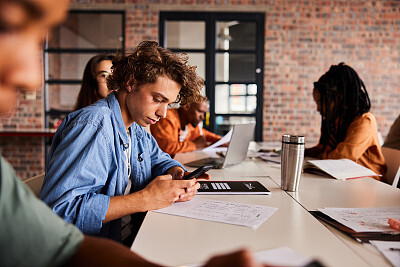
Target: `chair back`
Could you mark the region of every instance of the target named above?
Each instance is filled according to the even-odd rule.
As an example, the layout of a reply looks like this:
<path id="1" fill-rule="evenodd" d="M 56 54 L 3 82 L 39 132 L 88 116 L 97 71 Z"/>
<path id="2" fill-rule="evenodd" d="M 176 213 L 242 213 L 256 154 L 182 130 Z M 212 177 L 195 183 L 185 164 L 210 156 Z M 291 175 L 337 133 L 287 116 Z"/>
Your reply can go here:
<path id="1" fill-rule="evenodd" d="M 36 176 L 27 179 L 23 181 L 33 192 L 37 197 L 39 197 L 40 191 L 44 180 L 45 174 L 45 172 L 42 173 Z"/>
<path id="2" fill-rule="evenodd" d="M 382 152 L 386 162 L 387 166 L 387 171 L 386 176 L 388 183 L 394 186 L 394 187 L 398 187 L 399 186 L 400 166 L 400 150 L 397 150 L 392 148 L 382 147 Z"/>

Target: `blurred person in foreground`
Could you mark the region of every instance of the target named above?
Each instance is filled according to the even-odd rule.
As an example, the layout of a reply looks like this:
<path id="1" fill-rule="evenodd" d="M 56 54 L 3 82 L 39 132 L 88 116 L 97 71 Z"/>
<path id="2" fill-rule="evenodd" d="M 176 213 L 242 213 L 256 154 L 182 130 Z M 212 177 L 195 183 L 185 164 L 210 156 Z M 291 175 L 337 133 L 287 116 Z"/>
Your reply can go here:
<path id="1" fill-rule="evenodd" d="M 166 117 L 162 119 L 157 123 L 150 126 L 151 133 L 157 141 L 160 148 L 165 152 L 174 157 L 177 153 L 193 151 L 197 149 L 202 149 L 216 142 L 221 139 L 221 137 L 202 128 L 202 124 L 205 114 L 208 110 L 208 104 L 205 98 L 200 101 L 187 106 L 180 107 L 176 109 L 168 109 Z"/>
<path id="2" fill-rule="evenodd" d="M 305 149 L 305 156 L 323 159 L 337 159 L 346 158 L 354 161 L 383 176 L 375 176 L 374 179 L 385 181 L 386 169 L 385 161 L 380 146 L 375 116 L 370 112 L 371 104 L 365 85 L 355 70 L 344 63 L 339 64 L 331 66 L 328 72 L 321 76 L 319 80 L 314 83 L 313 98 L 317 105 L 317 110 L 321 115 L 321 136 L 318 144 L 314 147 Z"/>
<path id="3" fill-rule="evenodd" d="M 0 156 L 0 216 L 1 220 L 0 235 L 0 266 L 7 266 L 159 266 L 140 257 L 121 244 L 110 240 L 83 235 L 74 225 L 65 222 L 51 211 L 43 202 L 36 198 L 29 188 L 17 177 L 12 167 L 4 158 Z M 16 104 L 19 90 L 34 90 L 40 87 L 41 81 L 41 67 L 40 63 L 41 45 L 48 31 L 65 17 L 67 9 L 67 0 L 54 1 L 50 0 L 0 0 L 0 114 L 4 116 L 10 113 Z M 253 261 L 250 253 L 246 249 L 226 255 L 214 257 L 205 266 L 261 266 Z"/>

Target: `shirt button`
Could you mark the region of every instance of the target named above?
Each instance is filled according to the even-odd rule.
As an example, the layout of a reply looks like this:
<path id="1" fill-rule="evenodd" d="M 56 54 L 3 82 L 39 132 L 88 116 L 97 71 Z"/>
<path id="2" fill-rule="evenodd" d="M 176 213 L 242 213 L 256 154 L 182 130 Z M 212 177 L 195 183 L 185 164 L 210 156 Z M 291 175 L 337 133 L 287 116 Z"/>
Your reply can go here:
<path id="1" fill-rule="evenodd" d="M 130 146 L 128 144 L 124 144 L 124 148 L 126 149 Z"/>

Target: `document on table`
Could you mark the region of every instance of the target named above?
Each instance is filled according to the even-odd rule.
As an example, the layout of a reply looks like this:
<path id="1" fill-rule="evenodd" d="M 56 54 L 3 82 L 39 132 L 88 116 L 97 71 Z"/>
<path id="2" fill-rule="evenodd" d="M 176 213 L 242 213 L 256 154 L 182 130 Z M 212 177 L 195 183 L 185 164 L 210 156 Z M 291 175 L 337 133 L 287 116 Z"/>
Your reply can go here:
<path id="1" fill-rule="evenodd" d="M 266 264 L 272 266 L 285 266 L 289 267 L 302 266 L 307 266 L 312 260 L 310 258 L 300 254 L 288 247 L 281 247 L 273 249 L 267 250 L 254 253 L 253 255 L 256 261 L 260 263 Z M 198 267 L 203 266 L 203 264 L 192 264 L 188 267 Z"/>
<path id="2" fill-rule="evenodd" d="M 258 152 L 258 157 L 265 161 L 273 162 L 274 163 L 281 164 L 281 157 L 278 153 L 274 152 Z"/>
<path id="3" fill-rule="evenodd" d="M 230 142 L 233 130 L 233 128 L 231 128 L 229 132 L 219 140 L 213 144 L 203 149 L 202 151 L 206 151 L 211 150 L 228 142 Z"/>
<path id="4" fill-rule="evenodd" d="M 304 172 L 315 172 L 319 174 L 326 174 L 337 179 L 352 179 L 356 178 L 367 177 L 380 176 L 371 170 L 349 159 L 325 159 L 323 160 L 309 160 L 304 163 L 303 168 Z"/>
<path id="5" fill-rule="evenodd" d="M 373 240 L 369 242 L 376 247 L 391 263 L 394 267 L 400 267 L 400 242 L 396 241 L 379 241 Z"/>
<path id="6" fill-rule="evenodd" d="M 166 208 L 155 210 L 157 212 L 174 215 L 198 219 L 199 219 L 244 226 L 250 227 L 256 229 L 274 213 L 277 209 L 277 208 L 265 206 L 230 202 L 194 197 L 191 201 L 183 202 L 177 202 Z"/>
<path id="7" fill-rule="evenodd" d="M 319 210 L 333 219 L 357 232 L 390 232 L 397 231 L 389 227 L 388 220 L 390 218 L 398 218 L 400 214 L 400 207 L 375 207 L 373 208 L 324 208 Z"/>

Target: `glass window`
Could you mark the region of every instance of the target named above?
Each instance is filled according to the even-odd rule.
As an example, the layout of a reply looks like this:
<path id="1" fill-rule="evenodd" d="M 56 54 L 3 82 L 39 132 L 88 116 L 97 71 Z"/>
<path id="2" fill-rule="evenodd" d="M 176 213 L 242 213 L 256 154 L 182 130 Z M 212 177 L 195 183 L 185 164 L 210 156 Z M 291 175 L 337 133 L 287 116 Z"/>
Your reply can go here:
<path id="1" fill-rule="evenodd" d="M 125 15 L 124 11 L 79 11 L 75 10 L 70 12 L 65 22 L 61 25 L 55 28 L 48 37 L 44 51 L 45 55 L 44 59 L 45 71 L 45 92 L 46 96 L 45 111 L 45 123 L 52 129 L 57 128 L 59 121 L 67 114 L 73 110 L 79 92 L 85 66 L 91 57 L 98 54 L 106 54 L 115 51 L 124 51 L 124 35 Z"/>
<path id="2" fill-rule="evenodd" d="M 234 84 L 230 85 L 224 84 L 220 84 L 215 86 L 215 99 L 217 99 L 215 106 L 215 113 L 220 114 L 239 113 L 248 114 L 255 113 L 257 105 L 257 96 L 248 94 L 248 86 L 244 84 Z M 254 89 L 254 86 L 250 87 Z"/>
<path id="3" fill-rule="evenodd" d="M 71 12 L 67 18 L 67 20 L 50 35 L 48 44 L 50 48 L 77 48 L 94 49 L 123 48 L 124 37 L 123 28 L 123 16 L 121 13 L 77 12 Z"/>
<path id="4" fill-rule="evenodd" d="M 229 85 L 216 85 L 215 90 L 215 99 L 219 100 L 215 102 L 215 112 L 218 113 L 228 113 L 229 111 L 228 101 L 227 101 L 229 98 Z"/>
<path id="5" fill-rule="evenodd" d="M 255 113 L 257 105 L 257 97 L 255 96 L 247 96 L 247 102 L 246 111 L 250 113 Z"/>
<path id="6" fill-rule="evenodd" d="M 256 58 L 254 54 L 234 54 L 225 52 L 223 53 L 217 53 L 216 58 L 216 80 L 220 82 L 241 82 L 246 81 L 251 82 L 255 82 L 256 76 L 255 77 L 256 62 Z"/>
<path id="7" fill-rule="evenodd" d="M 233 95 L 246 95 L 246 90 L 247 86 L 244 84 L 232 84 L 230 87 L 230 94 Z"/>
<path id="8" fill-rule="evenodd" d="M 237 112 L 243 112 L 245 111 L 246 103 L 246 97 L 244 96 L 231 96 L 229 99 L 229 110 L 234 113 Z"/>
<path id="9" fill-rule="evenodd" d="M 193 66 L 197 66 L 196 71 L 199 76 L 204 79 L 205 79 L 205 54 L 203 53 L 187 53 L 189 57 L 189 64 Z"/>
<path id="10" fill-rule="evenodd" d="M 80 53 L 48 53 L 48 59 L 49 75 L 48 79 L 52 80 L 53 79 L 67 79 L 78 80 L 82 79 L 84 69 L 87 63 L 92 56 L 97 55 L 90 53 L 91 54 L 85 53 L 86 54 Z"/>
<path id="11" fill-rule="evenodd" d="M 205 49 L 205 21 L 166 21 L 166 47 L 173 49 Z"/>
<path id="12" fill-rule="evenodd" d="M 221 22 L 222 21 L 217 22 L 216 27 L 217 40 L 216 45 L 216 49 L 229 50 L 233 49 L 244 50 L 252 50 L 256 48 L 256 23 L 252 22 L 240 22 L 236 20 L 231 21 L 227 21 Z"/>
<path id="13" fill-rule="evenodd" d="M 61 84 L 52 84 L 48 86 L 48 91 L 49 103 L 50 109 L 72 111 L 73 108 L 76 102 L 77 98 L 80 88 L 80 84 L 73 85 Z"/>
<path id="14" fill-rule="evenodd" d="M 220 135 L 224 135 L 232 128 L 234 124 L 243 124 L 247 123 L 254 122 L 256 121 L 255 117 L 234 116 L 233 116 L 217 116 L 216 119 L 216 133 Z"/>
<path id="15" fill-rule="evenodd" d="M 205 126 L 209 131 L 225 134 L 234 123 L 253 121 L 257 120 L 256 131 L 256 141 L 262 140 L 262 105 L 258 105 L 263 91 L 263 84 L 262 61 L 264 49 L 265 14 L 256 12 L 243 13 L 217 12 L 199 12 L 175 11 L 173 12 L 160 12 L 160 24 L 159 39 L 162 46 L 171 49 L 176 53 L 187 52 L 189 56 L 189 64 L 196 65 L 198 74 L 205 80 L 206 92 L 210 104 L 209 115 L 205 120 Z"/>
<path id="16" fill-rule="evenodd" d="M 255 84 L 249 84 L 248 87 L 248 94 L 251 95 L 256 95 L 257 93 L 257 85 Z"/>

